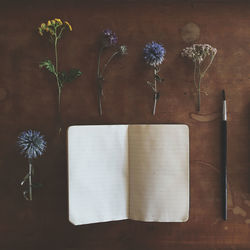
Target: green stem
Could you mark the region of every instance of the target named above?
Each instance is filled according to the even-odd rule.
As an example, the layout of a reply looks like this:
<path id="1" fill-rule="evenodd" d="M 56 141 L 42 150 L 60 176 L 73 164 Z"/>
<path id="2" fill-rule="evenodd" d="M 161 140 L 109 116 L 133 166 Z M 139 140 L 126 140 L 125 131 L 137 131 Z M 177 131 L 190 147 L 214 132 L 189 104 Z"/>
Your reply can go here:
<path id="1" fill-rule="evenodd" d="M 29 162 L 29 200 L 32 201 L 32 163 L 30 159 Z"/>
<path id="2" fill-rule="evenodd" d="M 58 110 L 59 126 L 59 135 L 61 132 L 62 126 L 61 109 L 61 91 L 62 91 L 59 80 L 58 63 L 58 53 L 57 46 L 58 38 L 56 35 L 54 47 L 55 47 L 55 63 L 56 79 L 58 87 Z"/>
<path id="3" fill-rule="evenodd" d="M 100 66 L 101 56 L 103 51 L 103 47 L 101 47 L 99 51 L 98 60 L 97 74 L 97 78 L 98 92 L 98 103 L 99 111 L 99 115 L 102 116 L 102 107 L 101 98 L 103 94 L 102 91 L 102 75 L 100 73 Z"/>
<path id="4" fill-rule="evenodd" d="M 196 89 L 198 89 L 196 81 L 197 65 L 197 63 L 195 60 L 194 65 L 194 84 Z"/>
<path id="5" fill-rule="evenodd" d="M 157 95 L 157 81 L 155 75 L 156 77 L 157 71 L 155 67 L 154 70 L 154 102 L 153 111 L 153 115 L 155 115 L 156 108 L 158 96 Z"/>
<path id="6" fill-rule="evenodd" d="M 61 37 L 62 33 L 65 28 L 63 27 L 60 31 L 59 35 L 57 37 L 59 40 Z"/>
<path id="7" fill-rule="evenodd" d="M 54 43 L 55 47 L 55 59 L 56 71 L 57 77 L 58 75 L 58 60 L 57 45 L 57 41 L 58 41 L 56 36 L 55 41 L 55 45 Z"/>
<path id="8" fill-rule="evenodd" d="M 201 80 L 202 76 L 200 72 L 200 64 L 198 64 L 198 74 L 199 78 L 198 81 L 198 85 L 197 92 L 198 96 L 197 111 L 200 112 L 201 98 L 200 93 L 201 91 L 200 90 Z"/>
<path id="9" fill-rule="evenodd" d="M 105 64 L 101 75 L 104 76 L 104 75 L 106 71 L 106 69 L 109 64 L 116 55 L 119 54 L 119 51 L 116 51 L 116 52 L 112 54 L 112 55 L 108 60 L 106 64 Z"/>
<path id="10" fill-rule="evenodd" d="M 98 93 L 99 112 L 100 116 L 102 116 L 102 104 L 101 99 L 103 95 L 103 91 L 102 87 L 103 77 L 106 71 L 107 67 L 112 60 L 119 52 L 120 51 L 117 51 L 114 53 L 112 55 L 108 60 L 104 66 L 102 72 L 100 72 L 100 66 L 101 56 L 103 51 L 103 47 L 101 47 L 99 51 L 98 60 L 97 75 Z"/>
<path id="11" fill-rule="evenodd" d="M 98 58 L 98 64 L 97 73 L 97 77 L 100 77 L 100 66 L 101 56 L 103 51 L 103 47 L 101 47 L 99 51 Z"/>

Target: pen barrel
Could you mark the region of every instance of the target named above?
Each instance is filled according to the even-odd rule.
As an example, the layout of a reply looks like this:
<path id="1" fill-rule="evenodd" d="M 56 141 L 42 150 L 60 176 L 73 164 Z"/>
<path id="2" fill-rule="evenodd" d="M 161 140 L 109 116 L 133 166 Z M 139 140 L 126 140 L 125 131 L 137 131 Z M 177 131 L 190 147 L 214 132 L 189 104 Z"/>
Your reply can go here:
<path id="1" fill-rule="evenodd" d="M 223 202 L 224 200 L 223 209 L 223 214 L 224 220 L 227 220 L 227 123 L 226 121 L 222 121 L 222 176 L 223 194 Z"/>

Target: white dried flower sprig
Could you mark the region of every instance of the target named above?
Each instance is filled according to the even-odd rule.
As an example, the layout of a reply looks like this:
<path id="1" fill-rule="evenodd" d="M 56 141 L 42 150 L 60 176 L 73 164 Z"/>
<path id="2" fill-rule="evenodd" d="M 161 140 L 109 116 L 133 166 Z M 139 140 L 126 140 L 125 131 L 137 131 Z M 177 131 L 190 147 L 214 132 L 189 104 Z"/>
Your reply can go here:
<path id="1" fill-rule="evenodd" d="M 216 55 L 217 51 L 217 49 L 212 47 L 211 45 L 207 44 L 194 44 L 190 47 L 186 47 L 185 50 L 184 48 L 181 54 L 182 56 L 190 58 L 193 62 L 197 62 L 200 63 L 204 61 L 207 56 L 211 56 Z"/>
<path id="2" fill-rule="evenodd" d="M 198 100 L 197 103 L 197 110 L 199 113 L 200 109 L 200 102 L 201 96 L 200 98 L 201 88 L 201 80 L 204 76 L 208 69 L 211 65 L 217 52 L 217 49 L 208 44 L 194 44 L 190 47 L 186 47 L 186 48 L 182 50 L 181 55 L 190 59 L 194 62 L 194 84 L 197 91 Z"/>

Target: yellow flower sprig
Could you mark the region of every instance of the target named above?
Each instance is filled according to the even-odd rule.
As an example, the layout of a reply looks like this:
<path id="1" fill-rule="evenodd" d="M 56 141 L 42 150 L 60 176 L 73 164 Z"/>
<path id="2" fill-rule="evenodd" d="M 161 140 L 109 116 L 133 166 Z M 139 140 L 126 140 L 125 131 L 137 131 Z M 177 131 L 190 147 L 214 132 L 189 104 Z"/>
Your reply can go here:
<path id="1" fill-rule="evenodd" d="M 61 94 L 63 87 L 65 83 L 71 82 L 81 76 L 82 72 L 78 69 L 72 68 L 70 70 L 66 71 L 59 71 L 58 62 L 58 47 L 57 49 L 58 42 L 62 36 L 63 32 L 66 28 L 70 31 L 72 31 L 72 27 L 68 21 L 64 21 L 64 23 L 61 19 L 57 18 L 52 19 L 54 20 L 48 20 L 48 22 L 46 23 L 42 23 L 38 29 L 39 34 L 43 37 L 44 33 L 48 33 L 49 35 L 49 40 L 54 44 L 55 58 L 54 63 L 50 60 L 48 59 L 41 62 L 39 66 L 46 69 L 55 76 L 58 88 L 58 103 L 59 131 L 60 134 L 62 128 L 61 107 L 60 109 L 61 101 Z"/>
<path id="2" fill-rule="evenodd" d="M 42 36 L 43 36 L 44 32 L 49 32 L 51 36 L 56 36 L 60 38 L 61 35 L 63 30 L 68 27 L 69 31 L 72 31 L 72 27 L 68 21 L 64 21 L 64 23 L 61 19 L 57 18 L 56 18 L 52 20 L 48 20 L 47 25 L 46 23 L 42 23 L 38 29 L 39 34 Z"/>

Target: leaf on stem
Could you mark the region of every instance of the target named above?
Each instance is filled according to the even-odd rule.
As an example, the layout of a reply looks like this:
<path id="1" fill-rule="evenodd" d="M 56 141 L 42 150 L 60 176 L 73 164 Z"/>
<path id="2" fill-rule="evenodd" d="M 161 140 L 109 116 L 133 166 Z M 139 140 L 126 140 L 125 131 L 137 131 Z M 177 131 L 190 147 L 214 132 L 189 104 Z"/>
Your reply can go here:
<path id="1" fill-rule="evenodd" d="M 28 193 L 28 191 L 26 189 L 24 192 L 23 190 L 23 195 L 25 199 L 25 200 L 29 200 Z"/>
<path id="2" fill-rule="evenodd" d="M 23 179 L 22 183 L 21 181 L 21 185 L 22 187 L 27 180 L 28 180 L 29 174 L 29 172 Z"/>
<path id="3" fill-rule="evenodd" d="M 64 83 L 69 82 L 71 82 L 81 76 L 82 72 L 80 70 L 76 69 L 71 69 L 67 72 L 63 71 L 59 73 L 58 78 L 59 78 L 59 82 L 61 86 L 62 88 L 64 84 Z"/>
<path id="4" fill-rule="evenodd" d="M 39 183 L 32 183 L 32 187 L 35 188 L 39 188 L 43 187 L 43 185 Z"/>
<path id="5" fill-rule="evenodd" d="M 165 80 L 158 75 L 159 74 L 155 74 L 155 79 L 160 82 L 163 82 Z"/>
<path id="6" fill-rule="evenodd" d="M 47 70 L 55 75 L 56 75 L 55 67 L 51 61 L 49 60 L 44 60 L 46 61 L 42 61 L 39 65 L 40 68 L 46 68 Z"/>
<path id="7" fill-rule="evenodd" d="M 155 92 L 155 88 L 153 83 L 149 81 L 147 81 L 147 84 L 151 87 L 154 92 Z"/>

